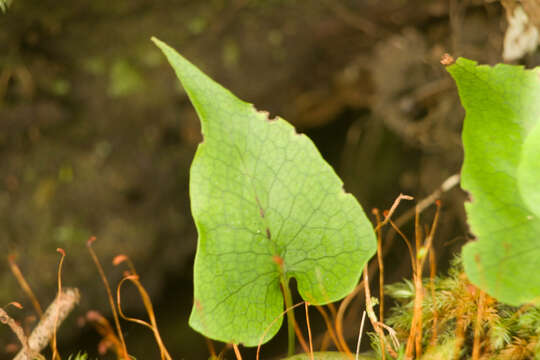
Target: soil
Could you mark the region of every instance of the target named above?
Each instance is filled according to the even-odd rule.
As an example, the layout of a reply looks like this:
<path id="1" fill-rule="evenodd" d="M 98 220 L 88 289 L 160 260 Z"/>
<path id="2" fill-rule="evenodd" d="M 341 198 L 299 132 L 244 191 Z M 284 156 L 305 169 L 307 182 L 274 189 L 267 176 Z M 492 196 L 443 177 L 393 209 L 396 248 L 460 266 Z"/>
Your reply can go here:
<path id="1" fill-rule="evenodd" d="M 67 252 L 63 276 L 65 284 L 81 288 L 82 302 L 59 334 L 62 354 L 83 349 L 96 357 L 99 338 L 93 328 L 80 322 L 91 308 L 109 315 L 105 291 L 84 245 L 91 234 L 97 236 L 95 247 L 112 284 L 116 284 L 123 272 L 110 263 L 119 252 L 130 256 L 156 305 L 161 332 L 173 358 L 202 359 L 208 354 L 204 339 L 186 326 L 192 299 L 191 269 L 197 237 L 189 210 L 188 179 L 190 162 L 201 138 L 197 116 L 164 58 L 149 40 L 152 35 L 161 38 L 241 98 L 290 121 L 313 140 L 344 181 L 346 190 L 354 194 L 366 210 L 389 207 L 400 192 L 420 199 L 435 191 L 446 178 L 459 172 L 462 159 L 460 132 L 463 116 L 454 85 L 439 61 L 444 52 L 490 64 L 501 62 L 503 36 L 506 25 L 503 7 L 497 2 L 402 0 L 373 1 L 318 0 L 313 2 L 273 0 L 65 1 L 40 1 L 14 0 L 6 13 L 0 15 L 0 225 L 0 247 L 4 253 L 13 255 L 44 307 L 55 296 L 59 246 Z M 466 194 L 456 188 L 442 195 L 443 209 L 435 247 L 441 270 L 468 239 L 463 207 Z M 9 270 L 8 261 L 0 261 L 0 305 L 16 300 L 26 306 L 19 318 L 32 314 L 30 304 Z M 131 353 L 138 358 L 157 358 L 157 349 L 146 329 L 127 324 L 126 336 Z M 389 246 L 387 283 L 411 276 L 404 245 L 396 241 Z M 0 358 L 10 358 L 8 344 L 17 342 L 6 327 L 0 327 Z M 136 293 L 125 290 L 125 311 L 140 315 L 142 307 Z M 266 355 L 280 354 L 285 348 L 282 335 L 264 347 Z M 540 64 L 539 51 L 520 60 L 529 67 Z M 357 324 L 359 310 L 351 312 L 347 324 Z M 412 203 L 402 203 L 396 217 L 412 207 Z M 428 209 L 423 216 L 429 223 L 433 209 Z"/>

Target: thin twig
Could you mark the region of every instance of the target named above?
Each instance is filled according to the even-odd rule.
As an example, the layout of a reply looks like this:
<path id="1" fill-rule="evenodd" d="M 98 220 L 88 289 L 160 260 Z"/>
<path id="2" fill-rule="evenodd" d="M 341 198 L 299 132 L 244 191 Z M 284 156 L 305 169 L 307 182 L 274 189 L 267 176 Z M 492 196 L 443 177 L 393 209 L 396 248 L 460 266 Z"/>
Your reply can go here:
<path id="1" fill-rule="evenodd" d="M 99 352 L 105 352 L 107 348 L 113 347 L 116 354 L 119 356 L 123 353 L 122 345 L 115 331 L 108 320 L 97 311 L 91 310 L 86 313 L 86 320 L 94 326 L 95 330 L 99 333 L 102 338 L 99 343 L 98 348 L 102 348 Z"/>
<path id="2" fill-rule="evenodd" d="M 306 351 L 306 354 L 309 350 L 307 343 L 305 340 L 305 339 L 297 322 L 295 320 L 294 325 L 294 330 L 296 335 L 298 339 L 298 341 L 305 353 Z"/>
<path id="3" fill-rule="evenodd" d="M 485 301 L 485 294 L 482 290 L 478 289 L 479 294 L 478 299 L 477 311 L 477 315 L 474 328 L 474 335 L 472 355 L 472 360 L 479 360 L 480 356 L 481 344 L 480 344 L 482 328 L 483 317 Z"/>
<path id="4" fill-rule="evenodd" d="M 234 352 L 237 360 L 242 360 L 242 357 L 238 347 L 237 344 L 232 344 L 233 346 Z"/>
<path id="5" fill-rule="evenodd" d="M 122 345 L 122 349 L 124 360 L 130 359 L 125 342 L 121 328 L 118 316 L 112 295 L 109 283 L 106 277 L 100 262 L 92 247 L 93 242 L 95 242 L 96 238 L 95 236 L 91 236 L 87 242 L 87 247 L 94 262 L 105 287 L 115 323 L 118 336 Z"/>
<path id="6" fill-rule="evenodd" d="M 53 353 L 52 356 L 52 360 L 60 360 L 61 358 L 58 352 L 57 345 L 57 332 L 56 330 L 58 325 L 59 309 L 57 309 L 56 314 L 52 342 L 51 340 L 51 345 Z M 57 248 L 57 252 L 61 253 L 61 258 L 59 263 L 57 275 L 58 291 L 58 297 L 62 297 L 62 281 L 61 279 L 62 267 L 66 254 L 64 250 L 60 248 Z"/>
<path id="7" fill-rule="evenodd" d="M 378 226 L 381 222 L 379 210 L 376 208 L 372 211 L 376 218 L 377 226 L 376 230 L 377 240 L 377 261 L 379 269 L 379 318 L 382 323 L 384 320 L 384 266 L 382 246 L 382 235 L 381 228 Z"/>
<path id="8" fill-rule="evenodd" d="M 331 302 L 326 305 L 329 309 L 333 319 L 335 322 L 337 315 L 337 311 L 335 305 Z"/>
<path id="9" fill-rule="evenodd" d="M 418 360 L 422 355 L 423 314 L 422 310 L 424 293 L 422 280 L 423 272 L 423 267 L 427 257 L 426 255 L 431 251 L 433 240 L 437 226 L 441 207 L 441 203 L 438 199 L 436 202 L 437 208 L 432 224 L 431 228 L 427 234 L 426 238 L 422 242 L 423 233 L 420 224 L 420 209 L 417 205 L 415 208 L 416 213 L 415 220 L 415 236 L 416 254 L 415 261 L 416 263 L 413 277 L 415 288 L 415 294 L 413 316 L 410 333 L 407 343 L 405 355 L 408 358 L 412 357 L 413 345 L 414 340 L 415 356 Z"/>
<path id="10" fill-rule="evenodd" d="M 463 316 L 464 312 L 464 308 L 458 306 L 456 316 L 457 322 L 456 320 L 455 335 L 455 342 L 454 349 L 453 360 L 457 360 L 460 359 L 461 348 L 464 342 L 465 338 L 465 321 Z"/>
<path id="11" fill-rule="evenodd" d="M 262 335 L 261 335 L 257 349 L 256 356 L 256 360 L 259 360 L 261 346 L 264 339 L 267 333 L 271 328 L 274 324 L 274 323 L 280 319 L 288 312 L 299 306 L 303 305 L 304 303 L 305 302 L 300 302 L 286 309 L 269 324 L 266 328 Z"/>
<path id="12" fill-rule="evenodd" d="M 421 279 L 422 275 L 422 269 L 420 268 L 420 263 L 418 253 L 421 246 L 421 229 L 419 216 L 420 210 L 418 206 L 415 207 L 415 245 L 416 255 L 414 259 L 415 265 L 415 270 L 413 274 L 413 279 L 415 291 L 415 296 L 413 306 L 413 315 L 411 323 L 411 327 L 407 341 L 405 352 L 405 359 L 411 359 L 414 350 L 416 347 L 416 357 L 419 358 L 419 351 L 421 352 L 420 344 L 417 343 L 417 336 L 420 327 L 420 331 L 421 333 L 422 299 L 422 283 Z"/>
<path id="13" fill-rule="evenodd" d="M 139 275 L 138 274 L 133 263 L 127 255 L 124 254 L 120 254 L 114 257 L 112 262 L 114 266 L 118 266 L 122 263 L 126 263 L 128 267 L 130 272 L 135 275 Z"/>
<path id="14" fill-rule="evenodd" d="M 336 318 L 335 324 L 336 330 L 336 334 L 340 344 L 343 350 L 348 357 L 352 359 L 352 354 L 344 339 L 343 332 L 343 318 L 346 310 L 351 301 L 362 291 L 365 289 L 363 283 L 359 283 L 355 288 L 350 294 L 346 296 L 339 306 Z"/>
<path id="15" fill-rule="evenodd" d="M 364 323 L 365 323 L 366 311 L 364 310 L 363 312 L 359 333 L 356 350 L 356 355 L 355 360 L 359 360 L 359 354 L 362 337 L 363 333 Z"/>
<path id="16" fill-rule="evenodd" d="M 430 286 L 432 302 L 432 313 L 433 311 L 432 319 L 433 317 L 432 324 L 432 333 L 430 341 L 430 346 L 435 346 L 437 342 L 438 334 L 438 313 L 436 301 L 435 284 L 436 269 L 435 252 L 433 247 L 429 252 L 430 268 Z"/>
<path id="17" fill-rule="evenodd" d="M 421 214 L 426 209 L 433 204 L 436 200 L 441 198 L 442 194 L 450 190 L 454 187 L 459 184 L 460 178 L 460 174 L 454 174 L 446 179 L 441 185 L 428 196 L 420 200 L 416 206 Z M 412 208 L 399 217 L 395 221 L 395 223 L 399 228 L 412 218 L 415 214 L 417 208 Z"/>
<path id="18" fill-rule="evenodd" d="M 395 358 L 397 357 L 397 353 L 389 346 L 388 347 L 384 340 L 385 338 L 384 332 L 382 331 L 373 308 L 369 286 L 368 269 L 366 265 L 363 272 L 364 276 L 364 284 L 366 304 L 366 311 L 372 325 L 374 329 L 379 337 L 381 344 L 381 352 L 382 360 L 385 360 L 386 356 L 387 351 L 391 356 Z"/>
<path id="19" fill-rule="evenodd" d="M 396 198 L 389 211 L 385 214 L 385 218 L 383 222 L 378 224 L 375 229 L 375 232 L 390 221 L 391 217 L 401 201 L 402 200 L 411 200 L 415 199 L 411 196 L 400 193 L 398 197 Z"/>
<path id="20" fill-rule="evenodd" d="M 419 256 L 419 251 L 421 247 L 423 233 L 420 224 L 420 213 L 418 208 L 416 208 L 415 227 L 416 258 L 417 258 L 415 280 L 415 295 L 414 308 L 413 323 L 415 320 L 415 331 L 414 335 L 415 339 L 416 359 L 420 359 L 422 352 L 422 346 L 421 341 L 422 337 L 423 317 L 422 309 L 423 303 L 423 285 L 422 281 L 423 263 L 425 256 Z"/>
<path id="21" fill-rule="evenodd" d="M 403 239 L 408 249 L 410 259 L 413 272 L 414 274 L 416 271 L 416 262 L 412 246 L 409 240 L 397 226 L 393 221 L 390 221 L 390 223 L 395 232 Z"/>
<path id="22" fill-rule="evenodd" d="M 117 300 L 118 312 L 123 319 L 137 323 L 150 328 L 154 335 L 155 339 L 160 351 L 161 359 L 172 360 L 172 359 L 161 338 L 158 328 L 152 303 L 149 295 L 140 282 L 138 275 L 132 274 L 123 278 L 118 285 L 117 290 Z M 127 280 L 131 281 L 137 288 L 151 323 L 142 320 L 125 316 L 121 309 L 121 299 L 120 292 L 122 284 Z"/>
<path id="23" fill-rule="evenodd" d="M 38 357 L 40 359 L 45 359 L 40 354 L 35 352 L 31 350 L 29 346 L 28 339 L 25 334 L 21 326 L 12 318 L 11 318 L 3 308 L 0 308 L 0 322 L 9 326 L 10 328 L 17 337 L 22 346 L 21 352 L 28 358 Z M 20 309 L 23 307 L 19 304 L 14 302 L 7 305 L 12 305 Z"/>
<path id="24" fill-rule="evenodd" d="M 378 324 L 387 330 L 392 340 L 392 342 L 396 351 L 399 351 L 400 345 L 399 341 L 397 337 L 397 333 L 394 329 L 387 325 L 381 322 L 378 322 Z"/>
<path id="25" fill-rule="evenodd" d="M 53 334 L 72 310 L 77 303 L 79 302 L 80 296 L 78 289 L 74 288 L 65 288 L 55 299 L 49 306 L 36 326 L 28 338 L 28 343 L 29 349 L 34 353 L 38 353 L 42 351 L 53 336 Z M 15 360 L 34 360 L 23 350 L 16 355 Z"/>
<path id="26" fill-rule="evenodd" d="M 327 326 L 327 330 L 324 334 L 321 344 L 321 350 L 319 351 L 324 351 L 328 345 L 328 335 L 330 337 L 339 352 L 345 352 L 341 348 L 339 341 L 336 336 L 335 325 L 331 324 L 336 324 L 337 316 L 337 310 L 335 305 L 331 301 L 326 305 L 330 311 L 332 318 L 332 323 L 328 318 L 328 322 L 327 319 L 328 317 L 326 312 L 322 306 L 316 306 L 317 309 L 325 319 L 325 322 Z M 325 317 L 326 314 L 326 319 Z"/>
<path id="27" fill-rule="evenodd" d="M 347 344 L 344 339 L 343 330 L 343 319 L 346 311 L 351 302 L 356 298 L 358 294 L 364 291 L 364 285 L 362 280 L 356 287 L 341 303 L 338 310 L 335 323 L 336 335 L 340 343 L 344 350 L 345 355 L 350 359 L 354 359 L 353 355 Z M 378 266 L 376 262 L 371 262 L 368 266 L 368 272 L 374 273 Z"/>
<path id="28" fill-rule="evenodd" d="M 14 276 L 18 282 L 20 286 L 30 300 L 35 310 L 40 317 L 44 314 L 41 306 L 35 295 L 27 282 L 24 277 L 20 269 L 15 261 L 15 257 L 11 254 L 8 258 L 9 265 L 12 272 Z"/>
<path id="29" fill-rule="evenodd" d="M 322 338 L 320 341 L 320 343 L 319 352 L 323 352 L 327 351 L 330 345 L 331 340 L 332 341 L 329 331 L 328 330 L 323 333 Z M 337 345 L 335 344 L 334 344 L 335 346 Z M 338 352 L 340 352 L 339 349 Z"/>
<path id="30" fill-rule="evenodd" d="M 393 222 L 390 220 L 393 230 L 388 232 L 386 236 L 383 248 L 383 255 L 386 255 L 392 247 L 393 243 L 393 239 L 396 233 L 400 235 L 406 243 L 409 249 L 413 269 L 413 273 L 415 273 L 415 261 L 411 245 L 399 228 L 409 221 L 414 215 L 417 209 L 421 212 L 425 210 L 429 206 L 442 196 L 442 194 L 450 190 L 458 184 L 459 184 L 460 176 L 459 174 L 454 174 L 446 179 L 439 187 L 428 196 L 419 201 L 416 207 L 409 210 L 400 216 Z"/>
<path id="31" fill-rule="evenodd" d="M 304 305 L 305 305 L 305 309 L 306 321 L 308 330 L 309 348 L 310 359 L 313 360 L 314 360 L 314 356 L 312 339 L 311 328 L 310 329 L 309 313 L 308 308 L 310 304 L 307 302 L 305 302 Z"/>
<path id="32" fill-rule="evenodd" d="M 159 348 L 162 360 L 172 360 L 172 359 L 161 338 L 158 327 L 152 302 L 149 295 L 141 282 L 133 264 L 127 255 L 121 254 L 113 258 L 113 265 L 116 266 L 123 262 L 127 263 L 131 273 L 123 278 L 117 286 L 117 305 L 119 314 L 126 320 L 141 324 L 150 328 L 152 331 Z M 137 288 L 150 321 L 150 323 L 134 318 L 129 318 L 124 315 L 121 309 L 121 300 L 120 291 L 122 284 L 127 280 L 131 281 Z"/>
<path id="33" fill-rule="evenodd" d="M 441 205 L 441 201 L 436 199 L 435 203 L 437 207 L 431 228 L 427 237 L 424 242 L 424 246 L 423 246 L 426 252 L 430 251 L 435 233 L 438 223 L 440 212 Z M 425 254 L 423 254 L 425 255 L 420 257 L 419 262 L 420 271 L 422 271 L 426 258 Z"/>
<path id="34" fill-rule="evenodd" d="M 432 245 L 432 240 L 434 236 L 437 225 L 441 207 L 441 200 L 436 200 L 437 209 L 435 215 L 427 243 L 426 248 L 429 253 L 430 273 L 430 286 L 432 302 L 433 321 L 432 324 L 432 336 L 430 341 L 430 345 L 434 346 L 436 344 L 438 332 L 438 312 L 436 307 L 435 284 L 436 269 L 435 252 L 434 248 Z"/>
<path id="35" fill-rule="evenodd" d="M 228 343 L 224 345 L 222 349 L 217 355 L 217 359 L 221 360 L 225 358 L 224 356 L 227 351 L 232 348 L 232 344 Z"/>
<path id="36" fill-rule="evenodd" d="M 337 338 L 331 322 L 327 313 L 322 306 L 315 306 L 315 307 L 320 313 L 327 327 L 327 333 L 334 343 L 334 344 L 339 352 L 344 352 L 341 347 L 339 340 Z M 322 348 L 321 351 L 323 350 Z"/>
<path id="37" fill-rule="evenodd" d="M 212 340 L 206 337 L 205 336 L 206 343 L 209 350 L 210 356 L 211 354 L 210 358 L 213 359 L 217 358 L 217 356 L 214 345 L 213 344 Z"/>
<path id="38" fill-rule="evenodd" d="M 386 356 L 384 334 L 378 325 L 378 321 L 375 314 L 373 310 L 373 306 L 371 300 L 371 296 L 369 286 L 369 281 L 368 276 L 367 265 L 364 269 L 364 275 L 365 301 L 366 311 L 371 323 L 379 338 L 380 343 L 381 359 L 385 360 Z"/>

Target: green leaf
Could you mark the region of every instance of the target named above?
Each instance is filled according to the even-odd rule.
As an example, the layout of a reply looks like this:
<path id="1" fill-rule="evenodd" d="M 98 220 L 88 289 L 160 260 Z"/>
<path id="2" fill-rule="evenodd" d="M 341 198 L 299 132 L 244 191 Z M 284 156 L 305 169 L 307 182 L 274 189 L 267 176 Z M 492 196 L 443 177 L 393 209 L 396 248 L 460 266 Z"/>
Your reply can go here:
<path id="1" fill-rule="evenodd" d="M 539 210 L 540 158 L 540 69 L 525 70 L 521 67 L 499 64 L 494 67 L 480 66 L 470 60 L 458 59 L 456 63 L 447 68 L 456 81 L 462 103 L 466 111 L 463 132 L 463 140 L 465 155 L 462 171 L 462 188 L 471 194 L 471 202 L 465 205 L 471 230 L 477 239 L 463 247 L 464 268 L 471 281 L 501 301 L 514 305 L 530 302 L 540 303 L 540 214 Z"/>
<path id="2" fill-rule="evenodd" d="M 194 304 L 189 323 L 196 330 L 213 339 L 252 346 L 271 339 L 281 326 L 284 303 L 279 281 L 295 278 L 300 296 L 314 304 L 323 304 L 335 301 L 347 295 L 358 282 L 362 268 L 375 251 L 376 243 L 373 230 L 362 209 L 353 196 L 344 192 L 341 180 L 324 160 L 314 145 L 306 136 L 297 134 L 292 126 L 281 118 L 269 120 L 267 113 L 256 111 L 252 105 L 240 100 L 227 90 L 212 80 L 163 42 L 152 39 L 167 57 L 184 87 L 200 118 L 204 140 L 198 147 L 190 172 L 190 192 L 192 212 L 199 236 L 194 269 Z"/>
<path id="3" fill-rule="evenodd" d="M 523 143 L 522 158 L 518 170 L 518 179 L 521 193 L 525 202 L 531 211 L 533 211 L 536 217 L 540 217 L 540 120 L 538 123 L 531 131 Z"/>

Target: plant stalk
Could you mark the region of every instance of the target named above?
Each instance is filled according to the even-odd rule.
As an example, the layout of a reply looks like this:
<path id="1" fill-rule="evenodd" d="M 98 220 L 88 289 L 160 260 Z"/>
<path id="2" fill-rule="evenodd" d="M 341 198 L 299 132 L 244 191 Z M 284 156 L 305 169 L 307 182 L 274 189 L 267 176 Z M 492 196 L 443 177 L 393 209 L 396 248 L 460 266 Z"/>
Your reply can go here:
<path id="1" fill-rule="evenodd" d="M 292 309 L 289 311 L 287 311 L 288 339 L 288 357 L 293 356 L 295 352 L 295 326 L 296 322 L 295 319 L 294 312 Z M 290 309 L 293 306 L 292 301 L 292 296 L 288 285 L 284 275 L 281 275 L 281 284 L 282 290 L 284 297 L 286 310 Z"/>

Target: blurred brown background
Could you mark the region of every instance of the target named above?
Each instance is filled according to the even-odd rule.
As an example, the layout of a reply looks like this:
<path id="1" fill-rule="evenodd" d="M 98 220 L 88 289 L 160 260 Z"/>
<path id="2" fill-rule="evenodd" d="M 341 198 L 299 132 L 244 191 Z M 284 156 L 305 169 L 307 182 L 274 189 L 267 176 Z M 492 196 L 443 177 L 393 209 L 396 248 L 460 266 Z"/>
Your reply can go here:
<path id="1" fill-rule="evenodd" d="M 241 98 L 284 118 L 311 137 L 368 213 L 374 207 L 386 209 L 401 191 L 421 199 L 435 190 L 449 175 L 459 172 L 462 156 L 459 132 L 463 115 L 455 87 L 439 61 L 444 52 L 491 64 L 501 61 L 503 37 L 506 26 L 504 10 L 499 2 L 447 0 L 320 0 L 316 1 L 272 0 L 172 0 L 168 1 L 120 0 L 37 1 L 12 0 L 10 8 L 0 16 L 0 250 L 0 306 L 15 300 L 24 304 L 26 309 L 12 314 L 20 319 L 32 313 L 30 304 L 8 269 L 7 254 L 13 254 L 44 307 L 56 293 L 57 246 L 67 250 L 63 284 L 81 288 L 82 302 L 59 333 L 61 354 L 82 349 L 97 357 L 98 334 L 88 325 L 78 329 L 76 320 L 92 308 L 109 315 L 105 291 L 84 245 L 90 234 L 98 237 L 95 247 L 113 284 L 121 277 L 122 269 L 112 267 L 111 260 L 118 252 L 129 255 L 155 301 L 162 335 L 174 358 L 203 359 L 208 356 L 204 339 L 186 326 L 192 299 L 191 269 L 197 237 L 189 209 L 188 185 L 189 165 L 200 137 L 198 119 L 169 65 L 150 41 L 150 36 L 160 37 Z M 436 245 L 441 270 L 465 241 L 467 230 L 462 207 L 465 195 L 457 188 L 443 195 L 443 210 Z M 129 351 L 139 359 L 157 358 L 156 346 L 148 329 L 125 325 Z M 388 255 L 387 282 L 411 276 L 404 245 L 396 241 Z M 0 327 L 0 358 L 11 358 L 5 347 L 16 340 L 6 327 Z M 127 290 L 124 302 L 127 313 L 142 316 L 139 298 Z M 279 338 L 265 346 L 266 354 L 278 354 L 285 349 Z M 539 51 L 520 60 L 528 66 L 540 64 Z M 413 203 L 402 203 L 398 215 L 411 208 Z M 425 222 L 431 221 L 430 211 L 425 211 Z"/>

